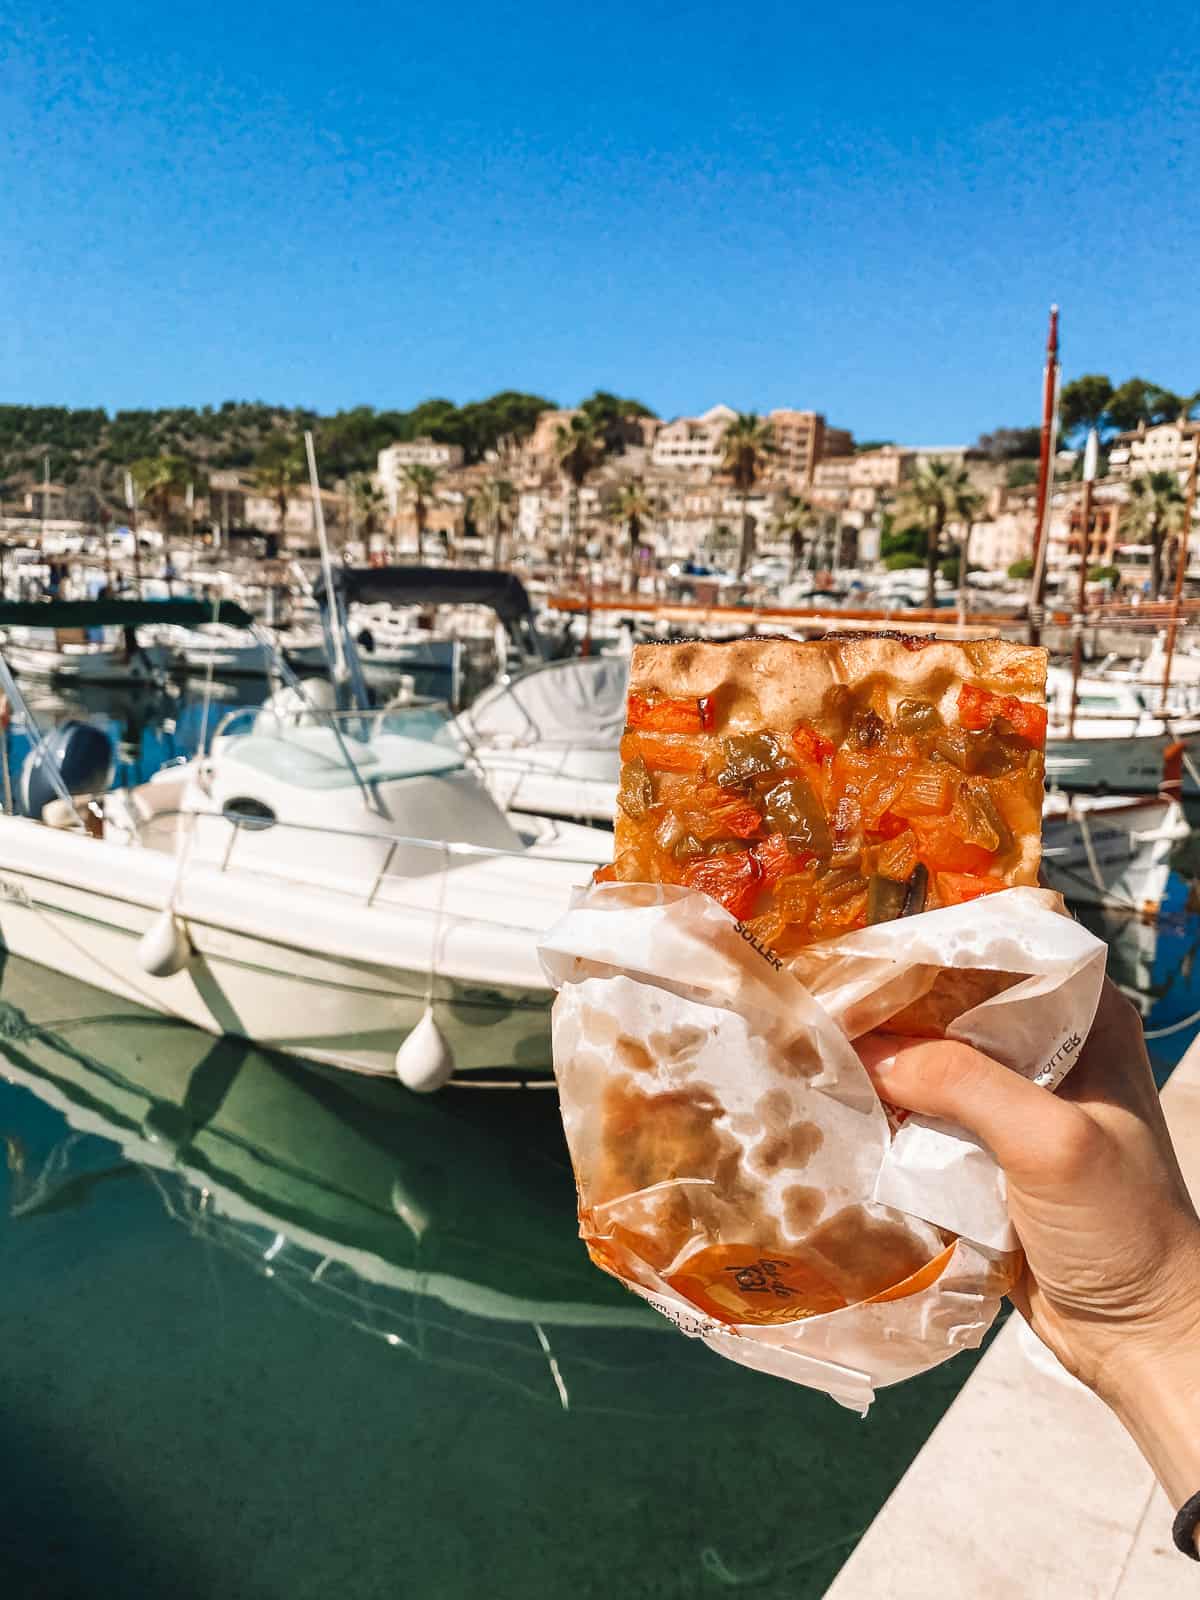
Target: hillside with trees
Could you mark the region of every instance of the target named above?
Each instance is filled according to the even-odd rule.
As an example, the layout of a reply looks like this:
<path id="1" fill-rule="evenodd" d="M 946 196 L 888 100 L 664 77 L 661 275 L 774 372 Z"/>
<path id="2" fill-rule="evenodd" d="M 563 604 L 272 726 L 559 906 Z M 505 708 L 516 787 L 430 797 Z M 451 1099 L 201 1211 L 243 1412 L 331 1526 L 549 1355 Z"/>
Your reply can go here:
<path id="1" fill-rule="evenodd" d="M 52 480 L 111 496 L 119 494 L 125 469 L 137 462 L 167 458 L 184 462 L 199 483 L 212 469 L 255 469 L 286 440 L 297 444 L 304 429 L 313 429 L 322 476 L 330 482 L 375 468 L 378 451 L 392 443 L 428 435 L 440 442 L 461 445 L 467 462 L 479 461 L 503 439 L 523 439 L 531 433 L 540 413 L 556 404 L 543 396 L 505 390 L 486 399 L 458 405 L 448 399 L 432 398 L 407 411 L 359 406 L 323 417 L 313 410 L 231 400 L 220 405 L 116 411 L 46 406 L 0 405 L 0 485 L 9 492 L 41 476 L 47 454 Z M 601 428 L 617 416 L 654 415 L 645 405 L 598 390 L 580 405 Z"/>

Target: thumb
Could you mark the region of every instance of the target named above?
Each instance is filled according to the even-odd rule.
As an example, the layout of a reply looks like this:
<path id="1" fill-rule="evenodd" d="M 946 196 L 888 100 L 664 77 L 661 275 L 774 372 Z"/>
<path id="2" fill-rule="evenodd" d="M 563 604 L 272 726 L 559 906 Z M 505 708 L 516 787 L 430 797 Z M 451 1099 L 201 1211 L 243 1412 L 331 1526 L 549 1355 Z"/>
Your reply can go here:
<path id="1" fill-rule="evenodd" d="M 861 1037 L 854 1045 L 881 1098 L 906 1109 L 959 1124 L 985 1142 L 1010 1177 L 1019 1183 L 1044 1178 L 1060 1164 L 1063 1150 L 1074 1145 L 1083 1130 L 1077 1125 L 1086 1114 L 967 1044 L 949 1040 L 907 1040 L 881 1033 Z"/>

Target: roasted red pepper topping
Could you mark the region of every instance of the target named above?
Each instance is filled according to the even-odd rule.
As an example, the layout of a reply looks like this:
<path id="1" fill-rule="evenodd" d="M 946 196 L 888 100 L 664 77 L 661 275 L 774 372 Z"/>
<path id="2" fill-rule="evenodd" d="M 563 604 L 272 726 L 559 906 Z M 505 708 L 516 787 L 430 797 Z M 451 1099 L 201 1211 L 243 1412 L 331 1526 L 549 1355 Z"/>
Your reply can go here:
<path id="1" fill-rule="evenodd" d="M 716 900 L 740 921 L 752 913 L 762 885 L 762 869 L 751 851 L 733 851 L 693 861 L 683 873 L 683 882 L 686 886 L 700 890 Z"/>
<path id="2" fill-rule="evenodd" d="M 640 755 L 648 769 L 663 772 L 699 772 L 705 760 L 705 751 L 691 744 L 676 742 L 668 738 L 636 733 L 624 735 L 621 741 L 620 754 L 623 762 L 632 760 Z"/>
<path id="3" fill-rule="evenodd" d="M 1047 712 L 1044 707 L 1025 702 L 1012 695 L 999 695 L 970 684 L 964 684 L 960 690 L 958 701 L 959 720 L 962 727 L 972 731 L 983 731 L 999 718 L 1006 719 L 1020 738 L 1039 748 L 1044 744 L 1047 728 Z"/>
<path id="4" fill-rule="evenodd" d="M 772 887 L 783 878 L 800 872 L 806 864 L 817 858 L 810 852 L 793 852 L 783 834 L 773 834 L 753 847 L 753 853 L 759 864 L 764 887 Z"/>
<path id="5" fill-rule="evenodd" d="M 627 725 L 629 729 L 665 733 L 697 733 L 711 731 L 715 725 L 715 709 L 711 697 L 696 699 L 682 699 L 662 698 L 653 700 L 638 694 L 630 693 L 627 704 Z"/>
<path id="6" fill-rule="evenodd" d="M 1001 891 L 1008 886 L 1003 879 L 988 875 L 948 872 L 940 872 L 935 876 L 939 902 L 945 906 L 963 903 L 987 894 Z"/>
<path id="7" fill-rule="evenodd" d="M 794 747 L 803 760 L 816 765 L 821 765 L 833 757 L 835 747 L 832 742 L 816 731 L 810 724 L 802 723 L 794 728 L 791 736 Z"/>

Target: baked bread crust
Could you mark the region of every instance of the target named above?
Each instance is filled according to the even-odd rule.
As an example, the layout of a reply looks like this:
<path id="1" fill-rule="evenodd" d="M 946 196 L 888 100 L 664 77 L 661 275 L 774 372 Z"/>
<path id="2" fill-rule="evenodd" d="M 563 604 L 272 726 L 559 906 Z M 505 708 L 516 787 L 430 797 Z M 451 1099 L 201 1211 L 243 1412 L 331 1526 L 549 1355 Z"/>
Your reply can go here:
<path id="1" fill-rule="evenodd" d="M 878 634 L 855 634 L 800 641 L 784 638 L 764 638 L 725 642 L 692 641 L 638 645 L 633 651 L 629 682 L 630 694 L 712 698 L 715 712 L 714 733 L 740 733 L 818 718 L 827 692 L 839 684 L 858 690 L 878 682 L 891 707 L 907 696 L 931 700 L 949 725 L 957 724 L 956 696 L 966 681 L 989 691 L 1044 703 L 1047 657 L 1045 650 L 996 638 L 961 642 Z"/>
<path id="2" fill-rule="evenodd" d="M 1009 713 L 1039 717 L 1043 735 L 1047 652 L 1001 639 L 952 641 L 898 634 L 837 634 L 814 640 L 768 637 L 726 642 L 691 641 L 638 645 L 631 658 L 628 738 L 623 745 L 623 775 L 635 771 L 636 752 L 653 740 L 657 765 L 678 772 L 719 773 L 725 741 L 767 732 L 786 744 L 794 729 L 806 725 L 834 752 L 845 746 L 855 716 L 869 710 L 890 726 L 902 721 L 905 701 L 934 708 L 937 725 L 960 736 L 981 724 L 962 722 L 959 700 L 965 690 L 996 705 L 995 696 L 1007 701 Z M 1021 822 L 988 870 L 993 884 L 1036 885 L 1040 863 L 1040 766 L 1030 770 Z M 628 878 L 646 870 L 645 828 L 621 803 L 615 821 L 616 875 Z M 1031 751 L 1042 742 L 1029 733 Z M 654 779 L 655 800 L 661 785 Z"/>

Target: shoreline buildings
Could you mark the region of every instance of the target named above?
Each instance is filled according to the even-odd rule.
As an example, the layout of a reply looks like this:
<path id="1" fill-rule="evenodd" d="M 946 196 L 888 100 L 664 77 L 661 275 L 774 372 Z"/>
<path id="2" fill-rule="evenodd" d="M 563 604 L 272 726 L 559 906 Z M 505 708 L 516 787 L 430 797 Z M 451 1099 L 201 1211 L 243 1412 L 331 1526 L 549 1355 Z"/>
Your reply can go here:
<path id="1" fill-rule="evenodd" d="M 461 446 L 425 437 L 391 443 L 379 452 L 373 475 L 377 504 L 366 512 L 348 482 L 329 483 L 321 490 L 324 519 L 334 548 L 350 545 L 356 559 L 415 558 L 418 502 L 410 469 L 427 469 L 421 507 L 428 552 L 439 548 L 475 562 L 491 560 L 496 549 L 535 565 L 560 561 L 573 536 L 582 558 L 615 568 L 628 554 L 628 531 L 619 514 L 625 492 L 636 484 L 649 514 L 640 517 L 640 541 L 657 560 L 732 564 L 746 516 L 759 552 L 785 552 L 798 521 L 803 526 L 806 555 L 813 567 L 872 566 L 880 559 L 881 536 L 898 525 L 907 489 L 924 462 L 936 459 L 961 466 L 982 503 L 969 535 L 971 566 L 1001 572 L 1033 554 L 1034 500 L 1030 462 L 1006 460 L 974 446 L 889 443 L 862 448 L 815 409 L 776 408 L 759 419 L 770 426 L 773 446 L 745 497 L 723 469 L 726 433 L 738 413 L 719 403 L 697 415 L 664 420 L 640 415 L 609 419 L 603 427 L 604 449 L 576 485 L 563 472 L 558 444 L 578 410 L 544 410 L 527 438 L 504 441 L 482 461 L 467 463 Z M 214 470 L 185 513 L 182 492 L 171 503 L 172 531 L 196 527 L 214 543 L 258 538 L 275 554 L 311 555 L 316 549 L 315 520 L 307 482 L 295 481 L 272 492 L 253 471 Z M 1118 434 L 1108 442 L 1106 475 L 1095 484 L 1088 564 L 1129 568 L 1130 577 L 1144 576 L 1144 562 L 1121 529 L 1132 480 L 1152 472 L 1171 472 L 1185 485 L 1200 446 L 1200 422 L 1177 421 Z M 82 494 L 57 483 L 37 482 L 0 507 L 0 537 L 54 546 L 128 520 L 110 509 L 104 520 L 71 503 Z M 1053 570 L 1079 561 L 1081 485 L 1072 475 L 1076 457 L 1061 453 L 1048 518 L 1049 560 Z M 142 505 L 138 527 L 157 535 L 156 516 Z M 947 539 L 959 543 L 967 530 L 950 524 Z M 495 485 L 504 490 L 498 512 Z"/>

